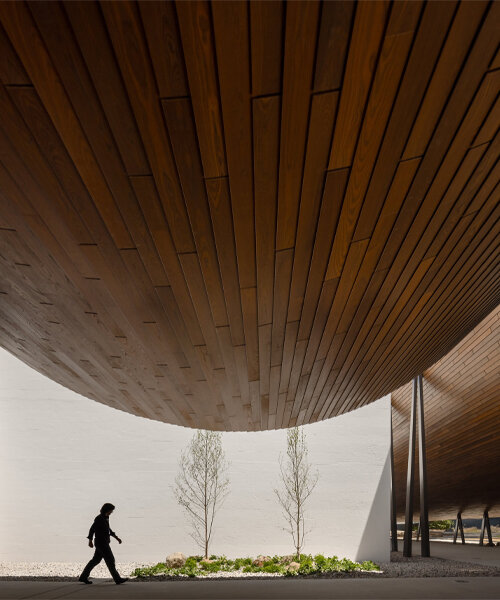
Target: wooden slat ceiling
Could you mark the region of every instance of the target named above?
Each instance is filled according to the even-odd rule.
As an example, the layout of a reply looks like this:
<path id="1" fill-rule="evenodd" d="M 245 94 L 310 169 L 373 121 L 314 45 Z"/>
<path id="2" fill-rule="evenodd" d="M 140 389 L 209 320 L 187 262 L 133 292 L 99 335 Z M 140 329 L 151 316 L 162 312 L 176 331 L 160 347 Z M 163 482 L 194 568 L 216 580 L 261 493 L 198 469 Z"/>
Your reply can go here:
<path id="1" fill-rule="evenodd" d="M 446 356 L 424 372 L 424 410 L 426 429 L 428 496 L 431 518 L 454 518 L 462 510 L 464 518 L 481 516 L 485 509 L 492 511 L 492 516 L 498 515 L 500 510 L 500 310 L 498 307 Z M 397 510 L 400 517 L 404 516 L 408 451 L 409 416 L 412 392 L 410 383 L 392 393 L 396 500 Z M 419 519 L 418 470 L 415 479 L 415 521 Z"/>
<path id="2" fill-rule="evenodd" d="M 370 402 L 395 389 L 442 357 L 499 303 L 499 166 L 500 2 L 160 2 L 39 2 L 0 2 L 0 316 L 0 344 L 40 372 L 87 397 L 142 416 L 182 425 L 215 429 L 252 430 L 285 427 L 332 417 Z"/>

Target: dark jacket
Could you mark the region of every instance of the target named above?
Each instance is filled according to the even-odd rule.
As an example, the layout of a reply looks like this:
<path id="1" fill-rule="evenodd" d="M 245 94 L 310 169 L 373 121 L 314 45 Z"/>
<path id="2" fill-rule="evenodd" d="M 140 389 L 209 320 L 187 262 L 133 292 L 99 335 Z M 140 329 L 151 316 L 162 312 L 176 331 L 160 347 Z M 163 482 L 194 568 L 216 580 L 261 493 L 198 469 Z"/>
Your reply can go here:
<path id="1" fill-rule="evenodd" d="M 110 544 L 110 536 L 114 537 L 118 539 L 117 535 L 110 529 L 109 522 L 109 517 L 102 514 L 99 514 L 95 519 L 89 531 L 88 539 L 92 541 L 93 536 L 95 536 L 95 545 Z"/>

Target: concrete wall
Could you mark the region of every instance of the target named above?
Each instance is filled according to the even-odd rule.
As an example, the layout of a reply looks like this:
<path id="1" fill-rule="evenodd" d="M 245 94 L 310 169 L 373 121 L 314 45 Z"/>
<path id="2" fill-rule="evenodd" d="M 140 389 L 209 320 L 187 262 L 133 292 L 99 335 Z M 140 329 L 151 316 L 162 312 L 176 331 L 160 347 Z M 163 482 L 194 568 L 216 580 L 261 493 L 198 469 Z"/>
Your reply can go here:
<path id="1" fill-rule="evenodd" d="M 113 502 L 117 508 L 111 519 L 112 528 L 123 538 L 123 545 L 115 547 L 117 561 L 160 561 L 170 552 L 198 553 L 190 537 L 183 514 L 174 501 L 171 488 L 176 473 L 179 454 L 192 435 L 192 430 L 151 421 L 120 412 L 82 397 L 45 378 L 0 348 L 0 561 L 85 561 L 90 553 L 85 540 L 90 523 L 104 502 Z M 389 463 L 389 398 L 384 398 L 371 405 L 329 421 L 306 426 L 310 460 L 320 472 L 318 485 L 309 502 L 308 525 L 310 529 L 304 551 L 385 562 L 389 557 L 390 468 Z M 278 481 L 278 456 L 285 447 L 285 430 L 257 433 L 224 433 L 223 443 L 230 466 L 231 492 L 218 516 L 211 552 L 232 557 L 267 553 L 286 554 L 292 551 L 291 537 L 282 529 L 284 524 L 273 491 Z"/>

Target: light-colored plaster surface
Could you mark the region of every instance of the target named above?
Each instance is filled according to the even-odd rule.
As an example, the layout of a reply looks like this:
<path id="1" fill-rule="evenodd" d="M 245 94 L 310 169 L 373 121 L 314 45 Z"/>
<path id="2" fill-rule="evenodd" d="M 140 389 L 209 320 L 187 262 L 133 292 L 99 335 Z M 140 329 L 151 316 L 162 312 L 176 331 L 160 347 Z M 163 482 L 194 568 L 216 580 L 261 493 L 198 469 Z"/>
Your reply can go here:
<path id="1" fill-rule="evenodd" d="M 193 434 L 192 430 L 147 420 L 120 412 L 80 396 L 43 377 L 4 351 L 0 349 L 0 473 L 2 484 L 0 499 L 0 561 L 87 561 L 90 552 L 85 539 L 90 523 L 104 502 L 113 502 L 117 507 L 110 524 L 125 543 L 113 546 L 118 561 L 160 562 L 170 552 L 198 553 L 189 535 L 184 516 L 174 500 L 171 488 L 177 469 L 179 454 Z M 389 398 L 384 398 L 364 408 L 331 420 L 306 426 L 310 462 L 320 471 L 319 483 L 309 502 L 307 524 L 310 530 L 303 551 L 386 562 L 389 556 Z M 292 548 L 273 490 L 278 482 L 278 456 L 285 448 L 285 430 L 254 433 L 223 433 L 223 444 L 230 463 L 231 492 L 218 516 L 211 551 L 233 557 L 263 553 L 288 555 Z"/>

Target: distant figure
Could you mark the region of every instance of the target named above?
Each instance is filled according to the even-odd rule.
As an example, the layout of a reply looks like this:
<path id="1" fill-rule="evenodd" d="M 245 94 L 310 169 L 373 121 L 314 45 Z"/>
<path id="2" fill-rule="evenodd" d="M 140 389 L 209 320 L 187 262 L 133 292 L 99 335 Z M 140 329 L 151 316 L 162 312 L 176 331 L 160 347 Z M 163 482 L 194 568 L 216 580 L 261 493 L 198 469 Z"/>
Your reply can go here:
<path id="1" fill-rule="evenodd" d="M 79 581 L 88 584 L 94 583 L 88 579 L 93 568 L 100 563 L 103 558 L 116 584 L 121 584 L 129 580 L 126 578 L 122 578 L 117 571 L 115 565 L 115 559 L 110 547 L 110 536 L 114 537 L 120 545 L 123 541 L 110 529 L 109 522 L 109 517 L 116 507 L 110 503 L 105 503 L 102 507 L 99 514 L 95 519 L 89 531 L 88 540 L 89 547 L 93 548 L 94 546 L 92 539 L 95 536 L 95 552 L 93 557 L 86 566 L 79 578 Z"/>

